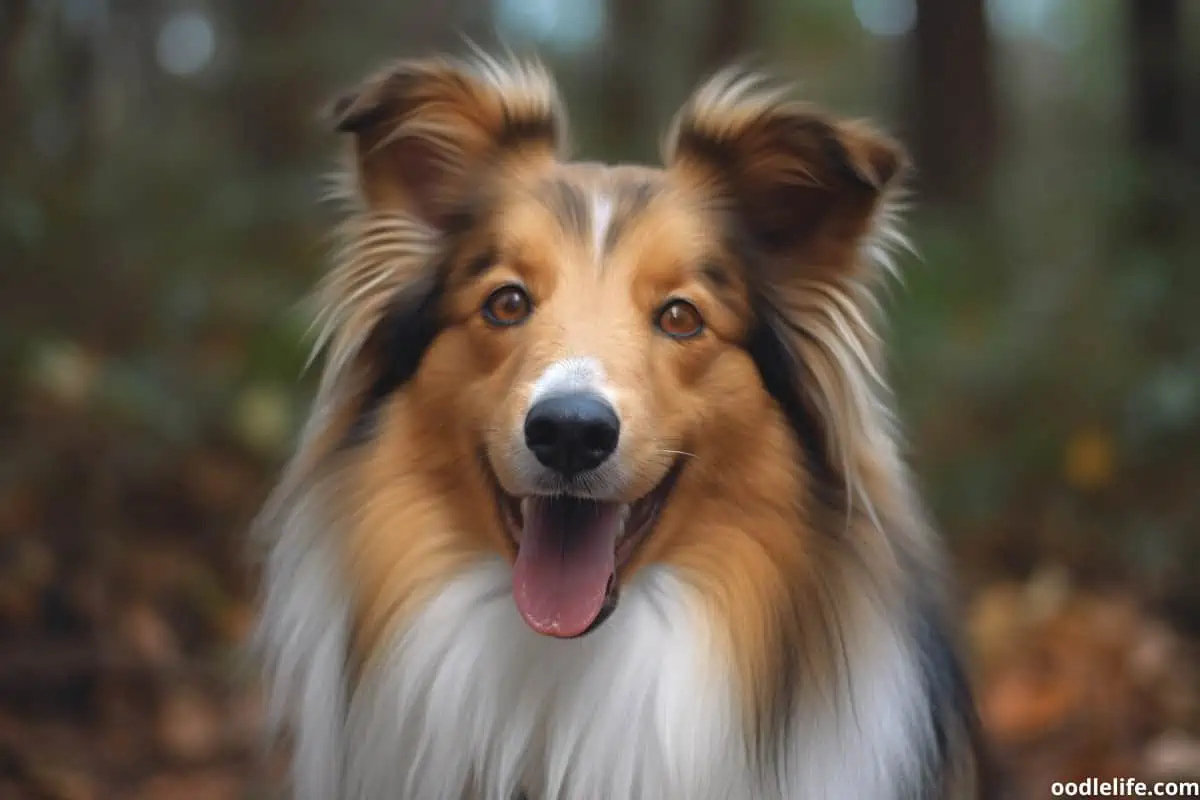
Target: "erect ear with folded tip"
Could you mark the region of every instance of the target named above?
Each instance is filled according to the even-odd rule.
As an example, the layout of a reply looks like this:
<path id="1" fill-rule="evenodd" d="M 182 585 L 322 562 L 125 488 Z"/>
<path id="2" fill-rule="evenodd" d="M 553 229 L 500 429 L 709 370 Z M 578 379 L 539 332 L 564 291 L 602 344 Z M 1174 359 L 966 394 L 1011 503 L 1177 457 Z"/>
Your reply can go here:
<path id="1" fill-rule="evenodd" d="M 485 58 L 474 62 L 432 59 L 398 62 L 335 102 L 332 109 L 336 130 L 353 136 L 358 187 L 370 210 L 403 211 L 440 230 L 448 227 L 462 198 L 488 171 L 540 163 L 555 158 L 566 128 L 556 88 L 548 74 L 538 64 L 503 64 Z"/>
<path id="2" fill-rule="evenodd" d="M 717 76 L 697 92 L 676 117 L 666 143 L 667 167 L 704 194 L 712 204 L 731 215 L 739 231 L 764 253 L 819 266 L 846 263 L 844 248 L 856 246 L 869 229 L 878 204 L 906 169 L 907 159 L 900 145 L 861 122 L 834 120 L 807 106 L 784 99 L 780 92 L 763 88 L 755 77 L 731 71 Z"/>

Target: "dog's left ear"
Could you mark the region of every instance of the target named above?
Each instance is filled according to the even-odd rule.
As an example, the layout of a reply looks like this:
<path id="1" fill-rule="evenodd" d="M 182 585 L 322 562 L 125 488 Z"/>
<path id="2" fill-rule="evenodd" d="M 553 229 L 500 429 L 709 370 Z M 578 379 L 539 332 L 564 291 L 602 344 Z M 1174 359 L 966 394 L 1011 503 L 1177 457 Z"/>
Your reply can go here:
<path id="1" fill-rule="evenodd" d="M 833 120 L 804 105 L 787 100 L 779 90 L 763 87 L 760 78 L 729 70 L 718 75 L 697 91 L 676 117 L 666 139 L 664 158 L 670 172 L 699 192 L 708 204 L 731 216 L 738 233 L 772 262 L 783 257 L 792 269 L 801 262 L 815 269 L 843 267 L 856 261 L 849 249 L 857 247 L 872 225 L 875 209 L 907 168 L 907 157 L 898 144 L 861 122 Z"/>

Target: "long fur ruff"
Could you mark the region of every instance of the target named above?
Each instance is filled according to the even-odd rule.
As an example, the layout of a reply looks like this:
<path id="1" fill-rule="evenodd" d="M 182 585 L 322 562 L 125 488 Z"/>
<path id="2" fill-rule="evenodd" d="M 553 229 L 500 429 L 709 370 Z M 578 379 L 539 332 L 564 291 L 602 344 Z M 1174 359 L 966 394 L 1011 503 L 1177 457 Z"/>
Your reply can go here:
<path id="1" fill-rule="evenodd" d="M 299 799 L 572 800 L 783 798 L 971 798 L 982 794 L 971 701 L 945 617 L 941 555 L 903 463 L 882 364 L 877 292 L 906 242 L 898 227 L 904 164 L 900 151 L 862 123 L 830 121 L 755 75 L 726 70 L 702 87 L 677 116 L 664 146 L 669 198 L 691 192 L 724 226 L 718 246 L 742 267 L 729 280 L 748 319 L 739 345 L 754 368 L 764 409 L 732 427 L 734 440 L 762 419 L 761 463 L 776 459 L 779 477 L 753 484 L 698 456 L 663 520 L 664 540 L 630 575 L 614 617 L 585 638 L 567 642 L 541 637 L 527 627 L 512 603 L 510 553 L 459 532 L 462 501 L 441 497 L 432 478 L 403 501 L 381 499 L 395 482 L 383 466 L 395 451 L 420 451 L 429 434 L 415 421 L 426 407 L 408 387 L 426 369 L 458 271 L 454 265 L 473 228 L 484 172 L 513 184 L 559 157 L 566 119 L 553 84 L 541 66 L 480 58 L 472 63 L 438 59 L 394 65 L 336 106 L 337 127 L 353 139 L 348 168 L 336 184 L 349 209 L 333 269 L 318 292 L 317 349 L 325 360 L 313 411 L 295 453 L 256 528 L 266 558 L 259 632 L 275 729 L 291 736 L 293 792 Z M 559 182 L 568 200 L 578 194 L 595 242 L 661 180 L 647 171 L 606 177 L 589 169 Z M 701 503 L 726 491 L 725 510 L 690 518 L 683 496 Z M 820 226 L 809 230 L 785 213 L 820 203 Z M 382 564 L 403 551 L 405 566 Z M 712 550 L 727 535 L 730 550 Z"/>

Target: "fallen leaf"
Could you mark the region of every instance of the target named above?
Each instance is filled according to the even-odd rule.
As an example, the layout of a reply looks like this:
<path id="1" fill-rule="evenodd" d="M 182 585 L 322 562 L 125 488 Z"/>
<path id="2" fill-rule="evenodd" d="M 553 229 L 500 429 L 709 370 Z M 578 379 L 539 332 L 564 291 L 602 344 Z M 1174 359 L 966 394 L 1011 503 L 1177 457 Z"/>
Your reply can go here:
<path id="1" fill-rule="evenodd" d="M 152 664 L 164 665 L 176 662 L 179 657 L 179 646 L 176 636 L 164 619 L 154 608 L 144 603 L 139 603 L 125 611 L 122 617 L 122 631 L 126 642 L 134 653 L 140 658 Z"/>
<path id="2" fill-rule="evenodd" d="M 212 754 L 219 745 L 220 724 L 210 699 L 191 689 L 178 689 L 167 694 L 160 712 L 158 729 L 160 745 L 175 757 L 184 760 L 200 760 Z"/>
<path id="3" fill-rule="evenodd" d="M 1195 738 L 1177 731 L 1173 731 L 1160 737 L 1149 745 L 1144 756 L 1147 774 L 1160 780 L 1200 780 L 1200 738 Z"/>
<path id="4" fill-rule="evenodd" d="M 1115 469 L 1115 450 L 1111 437 L 1101 431 L 1091 430 L 1078 433 L 1069 440 L 1065 451 L 1063 468 L 1065 477 L 1070 485 L 1083 490 L 1094 490 L 1111 484 Z"/>

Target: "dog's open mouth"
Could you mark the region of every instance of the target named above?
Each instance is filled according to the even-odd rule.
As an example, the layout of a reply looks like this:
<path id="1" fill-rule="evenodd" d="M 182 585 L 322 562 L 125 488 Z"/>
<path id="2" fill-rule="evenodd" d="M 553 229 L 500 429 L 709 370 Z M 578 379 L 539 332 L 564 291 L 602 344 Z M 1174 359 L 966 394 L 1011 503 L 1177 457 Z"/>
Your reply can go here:
<path id="1" fill-rule="evenodd" d="M 678 461 L 654 490 L 630 505 L 562 494 L 518 498 L 507 494 L 495 483 L 503 521 L 518 550 L 513 570 L 513 596 L 521 616 L 536 633 L 559 638 L 579 637 L 599 627 L 615 611 L 619 593 L 618 573 L 653 529 L 679 474 Z"/>

